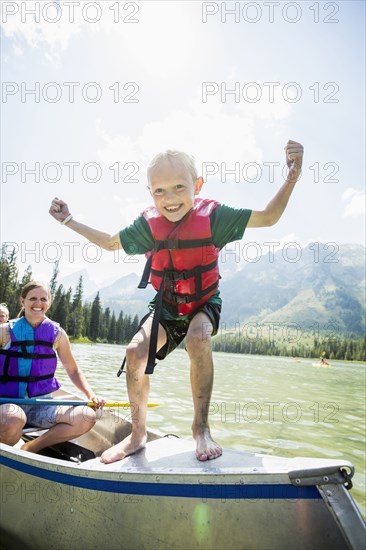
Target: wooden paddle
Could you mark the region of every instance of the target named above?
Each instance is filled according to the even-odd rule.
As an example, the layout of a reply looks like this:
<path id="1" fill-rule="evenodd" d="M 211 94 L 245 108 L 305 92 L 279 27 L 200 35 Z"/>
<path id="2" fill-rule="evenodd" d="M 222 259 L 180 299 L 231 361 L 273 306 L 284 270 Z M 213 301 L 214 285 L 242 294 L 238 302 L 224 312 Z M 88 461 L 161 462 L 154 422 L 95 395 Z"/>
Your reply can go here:
<path id="1" fill-rule="evenodd" d="M 86 406 L 93 407 L 96 405 L 92 402 L 87 401 L 67 400 L 48 399 L 26 398 L 10 398 L 0 397 L 0 404 L 10 404 L 33 405 L 41 405 L 56 406 L 60 405 L 73 406 Z M 108 402 L 104 404 L 104 407 L 130 407 L 134 405 L 127 402 Z M 149 408 L 158 406 L 161 404 L 153 403 L 148 403 L 147 406 Z"/>

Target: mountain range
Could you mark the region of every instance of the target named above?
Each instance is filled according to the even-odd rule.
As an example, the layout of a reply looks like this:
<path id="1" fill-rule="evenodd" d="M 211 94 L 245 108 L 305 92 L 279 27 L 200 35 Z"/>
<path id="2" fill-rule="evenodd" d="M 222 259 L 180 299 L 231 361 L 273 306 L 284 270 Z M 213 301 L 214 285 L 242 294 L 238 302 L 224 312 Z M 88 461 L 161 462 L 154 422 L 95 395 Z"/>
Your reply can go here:
<path id="1" fill-rule="evenodd" d="M 226 254 L 221 267 L 222 279 L 220 283 L 220 290 L 223 301 L 221 320 L 221 326 L 229 330 L 237 325 L 251 327 L 277 327 L 317 331 L 335 335 L 345 334 L 357 336 L 362 335 L 365 330 L 364 306 L 365 302 L 365 246 L 353 244 L 343 244 L 338 246 L 334 243 L 325 244 L 314 243 L 302 249 L 298 246 L 288 247 L 271 254 L 262 255 L 251 261 L 247 258 L 241 261 L 233 254 Z M 137 288 L 141 276 L 133 273 L 123 277 L 99 289 L 99 294 L 104 307 L 108 307 L 118 315 L 121 310 L 126 314 L 142 316 L 147 310 L 147 304 L 155 294 L 150 285 L 144 291 Z M 96 288 L 87 296 L 87 301 L 93 300 L 96 294 Z M 88 288 L 91 282 L 88 277 Z"/>
<path id="2" fill-rule="evenodd" d="M 322 245 L 318 243 L 315 248 L 312 244 L 301 250 L 301 256 L 296 262 L 291 260 L 280 250 L 273 255 L 272 262 L 268 254 L 256 263 L 248 264 L 240 271 L 235 273 L 228 281 L 222 281 L 221 290 L 224 301 L 223 318 L 232 324 L 236 322 L 257 323 L 261 325 L 278 323 L 283 326 L 292 324 L 303 330 L 326 332 L 330 335 L 345 334 L 361 335 L 365 330 L 365 247 L 358 245 L 341 245 L 338 249 L 333 245 Z"/>

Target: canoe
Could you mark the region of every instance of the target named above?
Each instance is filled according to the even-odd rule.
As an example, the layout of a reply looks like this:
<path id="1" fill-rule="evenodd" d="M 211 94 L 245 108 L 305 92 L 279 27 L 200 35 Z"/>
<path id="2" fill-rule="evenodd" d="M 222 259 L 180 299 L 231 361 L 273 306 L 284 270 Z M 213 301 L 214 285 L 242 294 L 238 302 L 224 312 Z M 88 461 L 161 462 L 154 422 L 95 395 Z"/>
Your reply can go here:
<path id="1" fill-rule="evenodd" d="M 0 519 L 1 545 L 7 550 L 81 550 L 116 550 L 259 549 L 283 550 L 290 549 L 363 549 L 366 535 L 365 523 L 349 491 L 354 468 L 350 461 L 309 458 L 289 458 L 240 452 L 225 449 L 222 458 L 200 463 L 194 456 L 194 442 L 172 435 L 149 431 L 146 449 L 122 460 L 109 465 L 101 463 L 98 457 L 105 449 L 119 441 L 130 431 L 131 425 L 124 412 L 98 411 L 99 419 L 92 430 L 78 439 L 44 450 L 42 454 L 35 454 L 4 444 L 0 445 L 1 497 Z M 43 432 L 32 431 L 23 437 L 36 437 Z M 64 392 L 58 391 L 55 396 L 65 398 Z"/>

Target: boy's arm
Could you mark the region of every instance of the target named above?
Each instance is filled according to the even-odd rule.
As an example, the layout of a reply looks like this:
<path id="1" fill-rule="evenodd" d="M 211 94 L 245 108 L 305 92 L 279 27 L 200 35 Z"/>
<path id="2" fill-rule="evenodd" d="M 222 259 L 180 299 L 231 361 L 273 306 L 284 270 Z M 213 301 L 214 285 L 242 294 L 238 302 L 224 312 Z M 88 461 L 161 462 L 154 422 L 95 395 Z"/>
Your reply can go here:
<path id="1" fill-rule="evenodd" d="M 287 164 L 289 168 L 289 172 L 285 182 L 278 192 L 262 211 L 254 211 L 253 210 L 248 222 L 247 227 L 265 227 L 274 225 L 279 220 L 285 209 L 289 199 L 301 172 L 303 156 L 303 146 L 299 143 L 289 140 L 285 147 Z"/>
<path id="2" fill-rule="evenodd" d="M 116 250 L 122 248 L 119 236 L 119 233 L 112 235 L 106 233 L 90 227 L 75 220 L 71 215 L 67 204 L 56 197 L 52 202 L 49 212 L 55 219 L 61 223 L 66 221 L 65 225 L 81 235 L 91 242 L 96 244 L 102 248 L 108 250 Z"/>

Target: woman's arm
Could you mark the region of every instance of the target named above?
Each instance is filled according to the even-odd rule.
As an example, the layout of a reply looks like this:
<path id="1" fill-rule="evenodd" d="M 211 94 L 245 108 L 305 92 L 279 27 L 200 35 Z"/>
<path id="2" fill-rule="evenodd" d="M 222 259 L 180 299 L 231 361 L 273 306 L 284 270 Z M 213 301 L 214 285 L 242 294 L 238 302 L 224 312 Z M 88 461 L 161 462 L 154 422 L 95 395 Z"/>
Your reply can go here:
<path id="1" fill-rule="evenodd" d="M 88 382 L 84 374 L 78 366 L 72 352 L 68 336 L 64 330 L 60 327 L 59 332 L 59 340 L 58 337 L 55 346 L 58 356 L 70 379 L 75 386 L 84 393 L 89 400 L 94 402 L 96 408 L 102 407 L 105 403 L 105 400 L 95 394 Z"/>

